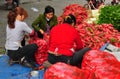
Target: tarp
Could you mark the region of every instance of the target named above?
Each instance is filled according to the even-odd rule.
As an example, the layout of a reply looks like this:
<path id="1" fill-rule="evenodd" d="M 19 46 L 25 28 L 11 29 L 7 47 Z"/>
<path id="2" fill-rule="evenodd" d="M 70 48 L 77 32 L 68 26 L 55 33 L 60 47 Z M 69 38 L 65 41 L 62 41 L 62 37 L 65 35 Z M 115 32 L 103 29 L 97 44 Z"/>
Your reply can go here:
<path id="1" fill-rule="evenodd" d="M 34 79 L 31 75 L 30 77 L 30 73 L 32 69 L 27 67 L 22 66 L 22 65 L 17 64 L 13 64 L 11 67 L 8 63 L 9 57 L 7 55 L 3 55 L 1 56 L 0 57 L 0 79 Z M 37 71 L 39 72 L 39 74 L 38 79 L 43 79 L 43 77 L 44 71 L 42 70 Z"/>

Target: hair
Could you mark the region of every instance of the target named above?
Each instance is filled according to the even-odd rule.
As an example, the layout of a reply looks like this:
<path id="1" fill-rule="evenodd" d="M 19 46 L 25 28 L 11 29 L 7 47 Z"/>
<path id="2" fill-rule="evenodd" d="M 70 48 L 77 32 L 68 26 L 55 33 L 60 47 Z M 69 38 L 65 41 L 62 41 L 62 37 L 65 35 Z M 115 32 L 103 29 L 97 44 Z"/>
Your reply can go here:
<path id="1" fill-rule="evenodd" d="M 45 14 L 53 12 L 54 15 L 55 12 L 54 8 L 48 5 L 48 6 L 45 7 L 44 15 Z"/>
<path id="2" fill-rule="evenodd" d="M 15 23 L 14 25 L 17 15 L 22 15 L 20 16 L 24 15 L 24 18 L 27 18 L 28 16 L 27 11 L 25 10 L 21 7 L 16 7 L 16 8 L 10 11 L 7 16 L 8 20 L 9 21 L 7 21 L 10 28 L 15 28 Z"/>
<path id="3" fill-rule="evenodd" d="M 76 19 L 74 15 L 70 14 L 64 18 L 64 23 L 66 23 L 70 24 L 74 23 L 75 26 L 76 24 Z"/>

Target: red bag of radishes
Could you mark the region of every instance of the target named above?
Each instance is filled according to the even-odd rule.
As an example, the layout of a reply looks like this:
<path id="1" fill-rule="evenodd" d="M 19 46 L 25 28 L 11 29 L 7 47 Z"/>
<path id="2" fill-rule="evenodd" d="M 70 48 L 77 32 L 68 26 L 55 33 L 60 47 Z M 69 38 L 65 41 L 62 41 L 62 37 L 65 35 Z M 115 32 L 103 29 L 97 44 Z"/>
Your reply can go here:
<path id="1" fill-rule="evenodd" d="M 92 50 L 88 52 L 84 55 L 84 56 L 82 64 L 82 69 L 84 69 L 90 71 L 90 72 L 95 74 L 95 78 L 98 79 L 119 79 L 120 77 L 120 63 L 112 54 L 105 52 L 97 50 Z"/>
<path id="2" fill-rule="evenodd" d="M 35 54 L 35 57 L 37 64 L 41 64 L 45 61 L 47 60 L 48 54 L 47 49 L 48 51 L 48 44 L 45 40 L 40 38 L 36 36 L 32 38 L 29 40 L 30 45 L 32 43 L 36 43 L 38 45 L 38 49 Z"/>
<path id="3" fill-rule="evenodd" d="M 44 79 L 91 79 L 95 78 L 91 76 L 93 78 L 89 78 L 90 76 L 90 75 L 89 71 L 80 69 L 74 66 L 69 65 L 64 63 L 58 62 L 60 63 L 57 63 L 49 67 L 46 71 L 44 75 Z"/>

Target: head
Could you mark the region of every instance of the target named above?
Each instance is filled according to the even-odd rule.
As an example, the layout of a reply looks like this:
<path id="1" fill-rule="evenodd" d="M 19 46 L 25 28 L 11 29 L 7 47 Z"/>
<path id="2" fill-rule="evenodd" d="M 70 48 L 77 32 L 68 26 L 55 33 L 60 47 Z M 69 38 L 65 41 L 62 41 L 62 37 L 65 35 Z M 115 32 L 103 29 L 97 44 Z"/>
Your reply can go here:
<path id="1" fill-rule="evenodd" d="M 48 5 L 48 6 L 45 7 L 45 9 L 44 14 L 46 18 L 50 20 L 54 15 L 55 12 L 53 7 L 52 7 Z"/>
<path id="2" fill-rule="evenodd" d="M 67 23 L 73 26 L 77 25 L 76 24 L 76 19 L 74 15 L 70 14 L 64 18 L 64 23 Z"/>
<path id="3" fill-rule="evenodd" d="M 15 9 L 11 10 L 8 14 L 7 19 L 8 17 L 8 24 L 10 28 L 14 28 L 15 27 L 14 23 L 16 19 L 22 21 L 28 17 L 27 11 L 25 10 L 21 7 L 16 7 Z"/>

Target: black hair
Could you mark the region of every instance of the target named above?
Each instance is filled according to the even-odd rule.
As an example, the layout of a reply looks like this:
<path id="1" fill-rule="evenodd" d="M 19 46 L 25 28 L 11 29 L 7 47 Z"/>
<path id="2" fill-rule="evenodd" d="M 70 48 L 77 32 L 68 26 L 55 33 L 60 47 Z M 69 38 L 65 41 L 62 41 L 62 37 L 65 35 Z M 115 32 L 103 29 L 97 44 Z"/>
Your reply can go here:
<path id="1" fill-rule="evenodd" d="M 75 26 L 76 24 L 76 19 L 74 15 L 70 14 L 64 18 L 64 23 L 66 23 L 70 24 L 74 23 Z"/>
<path id="2" fill-rule="evenodd" d="M 45 7 L 44 15 L 45 14 L 53 12 L 53 15 L 55 13 L 54 8 L 48 5 L 48 6 Z"/>

